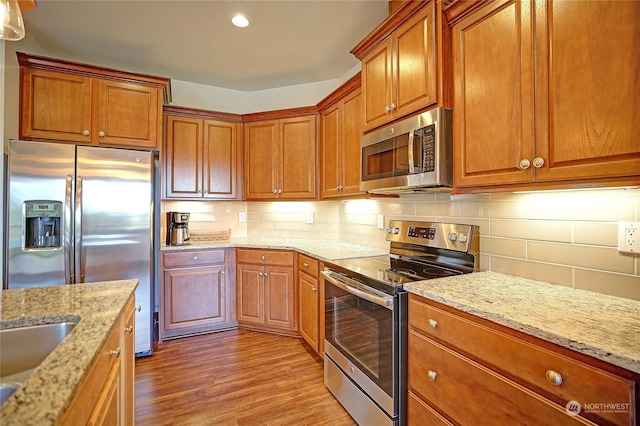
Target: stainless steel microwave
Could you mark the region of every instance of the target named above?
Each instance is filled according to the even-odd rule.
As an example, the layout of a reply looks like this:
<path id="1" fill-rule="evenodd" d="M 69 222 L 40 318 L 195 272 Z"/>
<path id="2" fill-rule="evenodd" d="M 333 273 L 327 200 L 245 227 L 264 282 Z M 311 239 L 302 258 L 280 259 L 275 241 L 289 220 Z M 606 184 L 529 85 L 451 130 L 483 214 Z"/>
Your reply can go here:
<path id="1" fill-rule="evenodd" d="M 393 193 L 426 190 L 450 190 L 453 184 L 452 122 L 450 109 L 439 107 L 401 121 L 365 135 L 361 139 L 361 177 L 360 190 L 375 193 Z"/>

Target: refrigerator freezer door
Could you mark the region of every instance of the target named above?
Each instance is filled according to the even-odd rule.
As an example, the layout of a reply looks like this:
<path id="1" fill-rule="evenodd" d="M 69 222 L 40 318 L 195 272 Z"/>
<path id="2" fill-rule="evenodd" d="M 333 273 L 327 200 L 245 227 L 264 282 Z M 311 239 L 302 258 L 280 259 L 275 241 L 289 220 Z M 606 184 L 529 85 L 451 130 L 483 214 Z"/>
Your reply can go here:
<path id="1" fill-rule="evenodd" d="M 73 232 L 71 218 L 73 213 L 71 203 L 72 186 L 75 164 L 75 146 L 71 145 L 15 141 L 9 141 L 9 158 L 7 170 L 8 211 L 7 220 L 6 276 L 4 281 L 7 288 L 24 288 L 56 285 L 69 283 L 73 248 L 71 236 Z M 25 226 L 25 201 L 44 200 L 62 203 L 62 217 L 60 221 L 61 247 L 54 247 L 39 249 L 24 248 Z"/>
<path id="2" fill-rule="evenodd" d="M 154 261 L 153 238 L 154 174 L 153 165 L 154 158 L 150 152 L 77 146 L 77 150 L 76 201 L 78 213 L 76 217 L 76 241 L 80 262 L 76 266 L 76 282 L 89 282 L 125 279 L 136 279 L 140 281 L 136 293 L 136 305 L 142 308 L 136 312 L 136 326 L 135 343 L 136 353 L 150 352 L 152 347 L 152 308 L 151 293 Z"/>

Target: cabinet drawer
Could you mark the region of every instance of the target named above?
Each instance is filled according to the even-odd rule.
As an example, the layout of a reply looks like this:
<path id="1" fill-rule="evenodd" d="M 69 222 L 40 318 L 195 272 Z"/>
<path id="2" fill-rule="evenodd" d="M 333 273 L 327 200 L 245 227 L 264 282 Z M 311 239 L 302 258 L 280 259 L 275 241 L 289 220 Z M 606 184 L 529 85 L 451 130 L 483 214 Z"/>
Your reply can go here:
<path id="1" fill-rule="evenodd" d="M 565 407 L 553 403 L 459 354 L 419 334 L 413 330 L 409 331 L 409 356 L 408 379 L 409 390 L 418 395 L 430 405 L 438 407 L 459 424 L 477 424 L 482 419 L 491 424 L 530 425 L 543 423 L 568 425 L 591 424 L 582 417 L 572 417 L 566 411 Z M 480 395 L 480 398 L 474 398 L 473 395 Z"/>
<path id="2" fill-rule="evenodd" d="M 164 268 L 185 267 L 209 264 L 224 264 L 225 260 L 225 250 L 210 250 L 208 251 L 198 251 L 178 252 L 164 253 L 163 260 L 163 264 Z"/>
<path id="3" fill-rule="evenodd" d="M 314 278 L 318 278 L 319 270 L 319 264 L 318 260 L 308 256 L 299 253 L 298 264 L 298 270 L 305 273 Z"/>
<path id="4" fill-rule="evenodd" d="M 242 249 L 238 249 L 236 258 L 238 263 L 246 263 L 263 264 L 287 266 L 293 266 L 293 252 L 289 251 L 252 250 Z"/>
<path id="5" fill-rule="evenodd" d="M 409 306 L 409 323 L 410 327 L 449 345 L 477 359 L 528 383 L 564 401 L 573 400 L 586 403 L 607 402 L 627 404 L 633 408 L 635 399 L 633 382 L 514 337 L 426 304 L 411 295 Z M 628 424 L 631 411 L 624 413 L 599 413 L 600 416 L 619 424 Z M 546 377 L 557 372 L 561 377 L 561 383 L 557 385 L 551 383 Z"/>
<path id="6" fill-rule="evenodd" d="M 443 425 L 452 426 L 453 424 L 440 415 L 431 407 L 423 401 L 412 392 L 408 392 L 408 399 L 407 420 L 408 426 L 439 425 Z"/>

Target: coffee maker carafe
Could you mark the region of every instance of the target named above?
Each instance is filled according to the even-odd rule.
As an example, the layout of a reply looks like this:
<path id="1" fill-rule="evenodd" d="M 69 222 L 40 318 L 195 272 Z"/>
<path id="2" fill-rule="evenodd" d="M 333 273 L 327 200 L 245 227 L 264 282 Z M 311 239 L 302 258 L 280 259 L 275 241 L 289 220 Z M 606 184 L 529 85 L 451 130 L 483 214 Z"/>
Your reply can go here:
<path id="1" fill-rule="evenodd" d="M 189 232 L 188 225 L 190 213 L 172 212 L 167 212 L 167 228 L 166 245 L 185 245 L 189 239 Z"/>

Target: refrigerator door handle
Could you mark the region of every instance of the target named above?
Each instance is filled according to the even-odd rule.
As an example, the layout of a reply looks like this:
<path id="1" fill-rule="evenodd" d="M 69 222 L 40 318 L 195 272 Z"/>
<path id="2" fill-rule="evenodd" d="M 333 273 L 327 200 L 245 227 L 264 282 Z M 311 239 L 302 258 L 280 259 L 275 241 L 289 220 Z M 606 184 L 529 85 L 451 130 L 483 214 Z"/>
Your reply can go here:
<path id="1" fill-rule="evenodd" d="M 65 284 L 73 284 L 75 280 L 75 275 L 72 266 L 73 262 L 72 255 L 73 257 L 72 236 L 72 225 L 71 221 L 72 213 L 72 199 L 73 177 L 72 175 L 67 175 L 66 180 L 64 214 L 64 262 Z"/>
<path id="2" fill-rule="evenodd" d="M 84 283 L 85 276 L 82 258 L 82 203 L 83 189 L 82 191 L 83 178 L 79 176 L 76 179 L 75 214 L 75 241 L 74 239 L 75 247 L 75 260 L 74 265 L 75 277 L 75 283 Z"/>

